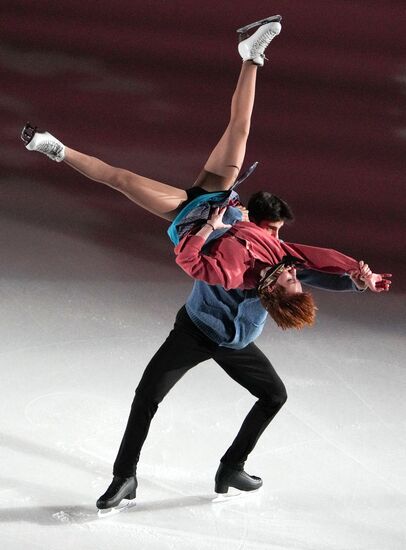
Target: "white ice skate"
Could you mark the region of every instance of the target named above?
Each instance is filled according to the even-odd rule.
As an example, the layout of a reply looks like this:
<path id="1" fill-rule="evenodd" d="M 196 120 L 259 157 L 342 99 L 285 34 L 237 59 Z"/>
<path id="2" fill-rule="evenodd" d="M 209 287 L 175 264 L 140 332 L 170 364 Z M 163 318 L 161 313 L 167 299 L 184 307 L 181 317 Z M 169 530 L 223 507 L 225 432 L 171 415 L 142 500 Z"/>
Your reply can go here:
<path id="1" fill-rule="evenodd" d="M 25 144 L 26 148 L 31 151 L 37 151 L 47 155 L 51 159 L 57 162 L 63 161 L 65 157 L 65 146 L 57 139 L 48 132 L 41 130 L 27 122 L 22 131 L 21 138 Z"/>
<path id="2" fill-rule="evenodd" d="M 243 61 L 252 60 L 256 65 L 263 66 L 265 58 L 265 50 L 274 37 L 278 35 L 281 30 L 281 26 L 280 22 L 282 18 L 279 14 L 250 24 L 237 30 L 239 37 L 238 51 L 243 60 Z M 260 27 L 250 36 L 248 36 L 248 31 L 256 27 Z"/>

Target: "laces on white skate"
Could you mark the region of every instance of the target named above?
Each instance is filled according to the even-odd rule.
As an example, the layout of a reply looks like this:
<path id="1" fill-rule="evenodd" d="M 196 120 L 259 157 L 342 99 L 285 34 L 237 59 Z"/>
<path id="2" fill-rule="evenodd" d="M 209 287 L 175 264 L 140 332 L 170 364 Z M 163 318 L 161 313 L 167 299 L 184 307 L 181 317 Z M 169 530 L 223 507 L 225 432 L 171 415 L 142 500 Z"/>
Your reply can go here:
<path id="1" fill-rule="evenodd" d="M 273 30 L 270 30 L 266 32 L 266 33 L 259 37 L 259 39 L 253 43 L 252 48 L 252 50 L 261 52 L 260 51 L 265 49 L 272 40 L 278 33 Z M 260 53 L 259 55 L 265 58 L 265 57 L 264 53 Z"/>
<path id="2" fill-rule="evenodd" d="M 37 145 L 34 149 L 30 149 L 41 153 L 46 154 L 49 158 L 58 162 L 61 162 L 60 156 L 62 152 L 62 146 L 57 143 L 51 140 L 44 140 Z"/>

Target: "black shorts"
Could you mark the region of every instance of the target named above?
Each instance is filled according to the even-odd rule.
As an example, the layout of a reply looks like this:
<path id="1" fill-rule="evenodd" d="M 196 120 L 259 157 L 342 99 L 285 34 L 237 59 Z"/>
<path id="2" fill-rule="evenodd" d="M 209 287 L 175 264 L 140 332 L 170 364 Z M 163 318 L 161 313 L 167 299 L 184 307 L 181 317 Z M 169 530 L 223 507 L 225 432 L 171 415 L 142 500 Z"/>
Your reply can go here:
<path id="1" fill-rule="evenodd" d="M 208 191 L 198 186 L 196 186 L 189 189 L 186 189 L 187 199 L 187 200 L 183 202 L 181 206 L 183 208 L 193 200 L 199 196 L 206 194 L 211 193 L 211 191 Z"/>

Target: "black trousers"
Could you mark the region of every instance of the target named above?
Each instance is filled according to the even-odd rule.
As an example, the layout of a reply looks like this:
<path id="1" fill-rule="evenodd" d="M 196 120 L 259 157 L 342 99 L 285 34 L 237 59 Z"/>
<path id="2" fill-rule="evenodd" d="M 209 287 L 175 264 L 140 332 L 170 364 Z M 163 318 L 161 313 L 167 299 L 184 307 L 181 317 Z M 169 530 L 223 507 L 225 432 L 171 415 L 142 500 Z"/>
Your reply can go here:
<path id="1" fill-rule="evenodd" d="M 136 390 L 128 422 L 113 469 L 113 475 L 127 477 L 135 474 L 142 446 L 147 436 L 151 421 L 160 403 L 171 389 L 189 369 L 210 358 L 217 362 L 229 376 L 245 388 L 258 399 L 246 417 L 234 441 L 220 461 L 237 469 L 242 469 L 249 454 L 253 449 L 262 433 L 287 399 L 285 386 L 264 354 L 252 343 L 240 350 L 236 350 L 219 346 L 203 334 L 190 319 L 184 306 L 177 315 L 174 327 L 166 340 L 149 363 Z"/>

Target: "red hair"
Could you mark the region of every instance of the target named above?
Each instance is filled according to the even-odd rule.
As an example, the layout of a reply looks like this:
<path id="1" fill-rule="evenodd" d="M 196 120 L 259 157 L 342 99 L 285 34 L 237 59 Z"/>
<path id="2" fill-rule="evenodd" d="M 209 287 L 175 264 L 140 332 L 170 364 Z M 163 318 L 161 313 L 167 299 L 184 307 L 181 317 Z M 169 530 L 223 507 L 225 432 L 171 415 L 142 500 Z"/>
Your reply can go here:
<path id="1" fill-rule="evenodd" d="M 314 302 L 313 297 L 310 293 L 304 292 L 293 294 L 288 294 L 283 287 L 279 285 L 275 285 L 271 292 L 269 286 L 258 291 L 261 303 L 279 327 L 284 330 L 291 328 L 302 329 L 306 325 L 310 326 L 314 324 L 317 309 Z"/>

